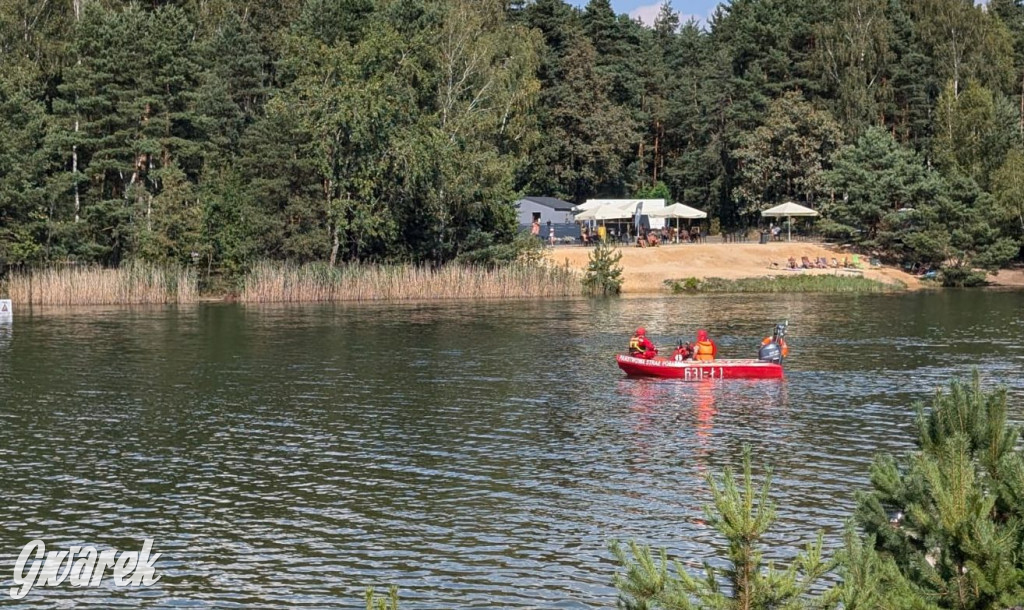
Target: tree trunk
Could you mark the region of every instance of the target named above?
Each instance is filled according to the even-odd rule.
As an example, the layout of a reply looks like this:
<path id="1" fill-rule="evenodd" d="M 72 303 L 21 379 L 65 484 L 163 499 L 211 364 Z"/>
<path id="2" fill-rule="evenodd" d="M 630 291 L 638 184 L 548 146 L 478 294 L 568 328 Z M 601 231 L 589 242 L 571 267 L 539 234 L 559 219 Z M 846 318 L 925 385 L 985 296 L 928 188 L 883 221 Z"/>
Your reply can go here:
<path id="1" fill-rule="evenodd" d="M 74 199 L 74 222 L 78 223 L 80 219 L 80 207 L 81 207 L 79 186 L 78 181 L 78 165 L 77 144 L 73 144 L 72 149 L 72 164 Z M 74 125 L 74 131 L 77 135 L 79 131 L 79 120 L 76 118 Z"/>
<path id="2" fill-rule="evenodd" d="M 77 144 L 73 144 L 72 149 L 72 170 L 74 183 L 73 187 L 74 191 L 74 222 L 78 224 L 80 217 L 80 208 L 81 206 L 78 180 L 78 165 Z M 73 8 L 76 22 L 80 22 L 82 10 L 85 0 L 73 0 Z M 76 138 L 80 128 L 79 119 L 76 117 L 74 125 L 74 131 Z M 81 65 L 81 58 L 79 57 L 76 62 Z"/>
<path id="3" fill-rule="evenodd" d="M 339 232 L 338 224 L 336 219 L 331 221 L 332 244 L 329 261 L 329 265 L 332 267 L 336 266 L 338 252 L 340 247 Z"/>
<path id="4" fill-rule="evenodd" d="M 659 138 L 660 124 L 656 124 L 656 134 L 654 140 L 652 167 L 652 185 L 656 185 L 658 180 L 659 145 Z"/>
<path id="5" fill-rule="evenodd" d="M 340 245 L 338 220 L 336 211 L 333 208 L 333 191 L 334 187 L 332 179 L 327 179 L 324 184 L 329 222 L 329 231 L 331 235 L 331 249 L 329 259 L 329 264 L 332 268 L 336 265 L 338 253 Z"/>

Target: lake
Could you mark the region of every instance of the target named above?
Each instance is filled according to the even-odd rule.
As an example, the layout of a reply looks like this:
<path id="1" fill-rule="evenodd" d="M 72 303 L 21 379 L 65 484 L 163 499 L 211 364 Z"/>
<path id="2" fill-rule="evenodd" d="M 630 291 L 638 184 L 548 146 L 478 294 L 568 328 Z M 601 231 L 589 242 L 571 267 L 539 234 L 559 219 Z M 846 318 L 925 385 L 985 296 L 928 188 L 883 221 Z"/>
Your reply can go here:
<path id="1" fill-rule="evenodd" d="M 62 607 L 82 598 L 102 607 L 230 608 L 361 607 L 364 587 L 399 584 L 403 608 L 573 608 L 614 607 L 609 541 L 635 539 L 668 549 L 691 566 L 721 553 L 722 543 L 705 524 L 702 508 L 711 499 L 703 476 L 739 462 L 743 444 L 751 445 L 758 471 L 771 464 L 779 516 L 769 557 L 788 558 L 823 529 L 834 547 L 876 451 L 902 453 L 912 448 L 914 403 L 978 366 L 985 386 L 1008 385 L 1014 421 L 1024 417 L 1024 292 L 948 291 L 891 295 L 710 296 L 401 305 L 205 306 L 18 311 L 13 325 L 0 328 L 0 463 L 4 478 L 0 508 L 0 581 L 9 589 L 16 555 L 33 538 L 58 551 L 77 544 L 137 551 L 151 537 L 161 581 L 144 589 L 116 589 L 108 576 L 99 589 L 35 588 L 19 607 Z M 641 324 L 661 348 L 708 328 L 723 357 L 752 357 L 762 337 L 784 318 L 790 321 L 786 380 L 690 382 L 624 378 L 613 360 Z"/>

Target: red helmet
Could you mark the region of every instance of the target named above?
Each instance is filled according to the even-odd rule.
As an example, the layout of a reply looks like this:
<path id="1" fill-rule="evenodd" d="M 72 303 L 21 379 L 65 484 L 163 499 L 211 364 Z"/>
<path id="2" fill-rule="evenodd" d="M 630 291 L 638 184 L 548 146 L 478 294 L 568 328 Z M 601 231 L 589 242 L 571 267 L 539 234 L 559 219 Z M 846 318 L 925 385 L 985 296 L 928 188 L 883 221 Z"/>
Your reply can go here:
<path id="1" fill-rule="evenodd" d="M 647 333 L 646 332 L 645 328 L 641 327 L 640 327 L 636 330 L 635 334 L 639 336 L 643 336 Z"/>
<path id="2" fill-rule="evenodd" d="M 700 329 L 697 333 L 697 337 L 698 341 L 704 341 L 708 340 L 708 335 L 706 330 Z"/>

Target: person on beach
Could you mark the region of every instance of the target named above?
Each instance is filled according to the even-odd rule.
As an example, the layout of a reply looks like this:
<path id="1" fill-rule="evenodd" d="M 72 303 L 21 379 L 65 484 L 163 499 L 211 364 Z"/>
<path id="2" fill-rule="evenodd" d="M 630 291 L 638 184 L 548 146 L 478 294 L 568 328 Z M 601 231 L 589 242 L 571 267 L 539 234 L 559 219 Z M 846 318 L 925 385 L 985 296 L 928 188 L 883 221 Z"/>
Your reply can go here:
<path id="1" fill-rule="evenodd" d="M 640 358 L 648 359 L 652 359 L 657 355 L 657 350 L 655 346 L 646 336 L 646 332 L 644 328 L 640 327 L 636 331 L 629 343 L 629 355 Z"/>
<path id="2" fill-rule="evenodd" d="M 694 360 L 703 361 L 709 361 L 714 360 L 717 354 L 717 345 L 710 339 L 706 330 L 700 329 L 697 333 L 697 340 L 695 346 Z"/>

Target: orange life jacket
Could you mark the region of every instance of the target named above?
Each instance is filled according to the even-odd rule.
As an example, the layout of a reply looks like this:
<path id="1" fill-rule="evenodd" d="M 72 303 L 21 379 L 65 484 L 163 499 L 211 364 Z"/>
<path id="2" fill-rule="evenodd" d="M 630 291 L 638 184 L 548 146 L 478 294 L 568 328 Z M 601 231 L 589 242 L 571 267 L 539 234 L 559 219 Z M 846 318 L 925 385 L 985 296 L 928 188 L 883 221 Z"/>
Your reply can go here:
<path id="1" fill-rule="evenodd" d="M 714 359 L 715 349 L 715 345 L 709 340 L 704 341 L 699 341 L 695 344 L 696 346 L 695 353 L 693 359 L 701 361 L 709 361 Z"/>

